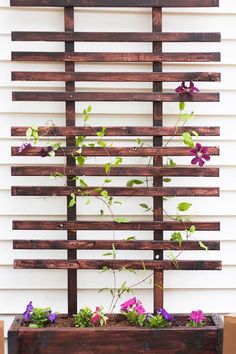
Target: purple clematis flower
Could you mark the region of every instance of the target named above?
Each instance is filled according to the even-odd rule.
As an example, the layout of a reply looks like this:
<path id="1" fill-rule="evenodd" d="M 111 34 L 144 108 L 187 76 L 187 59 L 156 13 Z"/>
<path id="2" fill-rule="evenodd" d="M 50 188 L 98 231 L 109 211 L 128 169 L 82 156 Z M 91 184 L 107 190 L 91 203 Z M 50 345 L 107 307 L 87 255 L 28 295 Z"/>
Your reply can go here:
<path id="1" fill-rule="evenodd" d="M 170 322 L 174 320 L 174 317 L 170 314 L 163 308 L 159 308 L 158 313 L 162 315 L 165 320 Z"/>
<path id="2" fill-rule="evenodd" d="M 198 324 L 202 323 L 205 319 L 205 317 L 202 311 L 200 310 L 196 310 L 198 311 L 192 311 L 191 313 L 190 320 L 193 321 Z"/>
<path id="3" fill-rule="evenodd" d="M 199 143 L 196 143 L 195 148 L 190 150 L 190 153 L 196 156 L 192 159 L 191 163 L 195 165 L 195 164 L 199 164 L 200 168 L 201 167 L 205 164 L 205 162 L 204 160 L 208 161 L 210 160 L 210 156 L 207 154 L 208 150 L 208 148 L 203 146 Z"/>
<path id="4" fill-rule="evenodd" d="M 53 151 L 53 147 L 51 146 L 47 146 L 49 147 L 42 148 L 40 151 L 40 155 L 41 157 L 45 157 L 49 155 L 48 154 L 52 151 Z"/>
<path id="5" fill-rule="evenodd" d="M 22 153 L 23 151 L 32 147 L 31 143 L 25 143 L 23 144 L 19 147 L 17 151 L 18 153 Z"/>
<path id="6" fill-rule="evenodd" d="M 56 313 L 53 313 L 50 311 L 47 316 L 47 318 L 51 323 L 55 323 L 56 320 L 58 316 Z"/>
<path id="7" fill-rule="evenodd" d="M 181 85 L 178 87 L 177 87 L 175 91 L 178 93 L 183 94 L 187 93 L 191 95 L 193 95 L 197 92 L 199 92 L 199 89 L 194 85 L 193 81 L 190 81 L 190 82 L 189 86 L 186 86 L 185 81 L 182 81 Z"/>
<path id="8" fill-rule="evenodd" d="M 23 313 L 23 317 L 24 321 L 29 321 L 31 316 L 31 313 L 34 308 L 32 304 L 32 301 L 30 301 L 26 308 L 25 312 Z"/>

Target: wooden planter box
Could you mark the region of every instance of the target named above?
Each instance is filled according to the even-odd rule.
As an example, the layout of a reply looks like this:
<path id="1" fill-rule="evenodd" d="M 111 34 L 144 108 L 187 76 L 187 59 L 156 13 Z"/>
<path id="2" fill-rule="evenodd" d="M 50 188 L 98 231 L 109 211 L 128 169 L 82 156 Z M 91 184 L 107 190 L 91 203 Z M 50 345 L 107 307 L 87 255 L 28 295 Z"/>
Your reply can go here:
<path id="1" fill-rule="evenodd" d="M 222 322 L 218 315 L 212 315 L 214 325 L 201 328 L 174 327 L 162 329 L 149 329 L 130 327 L 119 328 L 115 327 L 91 328 L 72 328 L 74 327 L 33 329 L 21 326 L 22 322 L 22 317 L 16 317 L 8 333 L 8 348 L 9 354 L 76 354 L 80 353 L 87 354 L 123 354 L 136 354 L 140 353 L 159 354 L 222 354 L 222 349 L 223 327 Z"/>

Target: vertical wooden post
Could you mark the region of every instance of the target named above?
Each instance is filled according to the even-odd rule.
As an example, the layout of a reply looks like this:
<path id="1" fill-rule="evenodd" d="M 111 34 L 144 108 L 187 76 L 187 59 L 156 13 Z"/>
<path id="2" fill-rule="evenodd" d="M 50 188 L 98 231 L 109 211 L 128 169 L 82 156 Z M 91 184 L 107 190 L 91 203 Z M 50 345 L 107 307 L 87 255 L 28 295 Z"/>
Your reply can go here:
<path id="1" fill-rule="evenodd" d="M 163 271 L 154 271 L 154 311 L 163 306 Z M 163 102 L 153 102 L 153 126 L 163 126 Z M 152 8 L 152 22 L 153 32 L 162 32 L 162 8 Z M 159 221 L 163 220 L 163 201 L 162 197 L 154 197 L 153 203 L 154 209 L 154 220 Z M 162 42 L 153 42 L 153 53 L 158 54 L 162 54 Z M 162 92 L 162 82 L 153 82 L 153 92 Z M 153 62 L 153 72 L 162 72 L 162 63 L 158 62 Z M 162 177 L 154 177 L 153 182 L 154 187 L 162 187 L 163 183 L 162 181 Z M 154 240 L 163 240 L 163 231 L 154 231 Z M 154 137 L 153 142 L 153 146 L 162 146 L 162 137 Z M 154 157 L 153 162 L 153 166 L 162 166 L 162 157 Z M 154 259 L 163 260 L 163 251 L 154 251 Z"/>
<path id="2" fill-rule="evenodd" d="M 77 312 L 77 270 L 68 270 L 68 313 L 70 317 Z M 68 101 L 65 103 L 66 113 L 66 126 L 75 126 L 76 117 L 75 106 L 75 102 Z M 74 7 L 64 7 L 64 17 L 65 31 L 74 31 Z M 76 205 L 70 208 L 68 207 L 70 199 L 70 195 L 67 198 L 67 221 L 76 221 Z M 75 62 L 65 62 L 65 72 L 75 72 Z M 75 81 L 67 82 L 66 81 L 65 88 L 67 92 L 75 92 Z M 65 52 L 74 52 L 74 42 L 65 42 Z M 66 147 L 75 147 L 75 141 L 74 137 L 67 136 L 66 141 Z M 76 231 L 69 230 L 67 233 L 67 240 L 76 240 L 77 236 Z M 71 260 L 76 259 L 77 255 L 76 250 L 68 250 L 68 259 Z M 75 161 L 72 156 L 68 156 L 66 159 L 67 166 L 75 166 Z M 67 185 L 72 187 L 76 187 L 76 181 L 72 181 L 70 176 L 67 180 Z"/>
<path id="3" fill-rule="evenodd" d="M 4 322 L 2 321 L 0 321 L 0 354 L 4 354 Z"/>

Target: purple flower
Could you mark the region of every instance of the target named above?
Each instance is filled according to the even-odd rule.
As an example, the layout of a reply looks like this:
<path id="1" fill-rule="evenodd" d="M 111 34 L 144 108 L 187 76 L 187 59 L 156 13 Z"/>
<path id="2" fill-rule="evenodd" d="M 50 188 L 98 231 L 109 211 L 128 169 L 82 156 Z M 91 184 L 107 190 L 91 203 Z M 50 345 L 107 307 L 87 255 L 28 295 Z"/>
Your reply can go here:
<path id="1" fill-rule="evenodd" d="M 141 305 L 143 304 L 136 304 L 135 308 L 133 309 L 139 314 L 137 315 L 141 315 L 145 313 L 145 310 L 143 306 Z"/>
<path id="2" fill-rule="evenodd" d="M 47 146 L 49 147 L 42 148 L 40 151 L 40 155 L 41 157 L 45 157 L 48 156 L 51 151 L 53 151 L 53 147 L 51 146 Z"/>
<path id="3" fill-rule="evenodd" d="M 18 153 L 22 153 L 23 151 L 32 147 L 31 143 L 25 143 L 23 144 L 19 147 L 17 151 Z"/>
<path id="4" fill-rule="evenodd" d="M 136 297 L 134 297 L 127 301 L 122 304 L 121 305 L 121 310 L 122 312 L 126 312 L 133 306 L 140 303 L 141 302 L 137 301 Z"/>
<path id="5" fill-rule="evenodd" d="M 162 316 L 165 320 L 170 322 L 174 320 L 174 317 L 170 314 L 163 308 L 159 308 L 158 313 L 162 315 Z"/>
<path id="6" fill-rule="evenodd" d="M 56 313 L 53 313 L 50 311 L 47 316 L 47 318 L 51 323 L 55 323 L 56 320 L 58 316 Z"/>
<path id="7" fill-rule="evenodd" d="M 189 86 L 186 86 L 185 81 L 182 81 L 181 86 L 177 87 L 175 91 L 178 93 L 182 94 L 189 93 L 187 94 L 193 95 L 197 92 L 199 92 L 199 89 L 194 85 L 193 81 L 190 81 L 190 82 Z"/>
<path id="8" fill-rule="evenodd" d="M 29 321 L 31 316 L 31 313 L 34 308 L 32 304 L 32 301 L 30 301 L 26 308 L 25 312 L 23 313 L 23 317 L 24 321 Z"/>
<path id="9" fill-rule="evenodd" d="M 205 162 L 204 160 L 208 161 L 210 160 L 210 156 L 207 154 L 208 150 L 208 148 L 203 146 L 199 143 L 196 143 L 195 148 L 190 150 L 190 153 L 196 156 L 192 159 L 191 163 L 195 165 L 195 164 L 199 164 L 200 168 L 201 167 L 205 164 Z"/>
<path id="10" fill-rule="evenodd" d="M 205 319 L 205 317 L 202 311 L 200 310 L 196 310 L 198 311 L 192 311 L 190 316 L 190 320 L 193 321 L 198 324 L 202 323 Z"/>

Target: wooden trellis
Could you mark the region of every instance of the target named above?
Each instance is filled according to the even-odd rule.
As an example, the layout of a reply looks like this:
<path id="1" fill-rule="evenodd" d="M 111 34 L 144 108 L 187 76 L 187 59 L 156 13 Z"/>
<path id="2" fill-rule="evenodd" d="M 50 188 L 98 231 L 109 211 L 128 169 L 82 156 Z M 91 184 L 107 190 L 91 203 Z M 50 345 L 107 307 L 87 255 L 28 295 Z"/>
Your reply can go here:
<path id="1" fill-rule="evenodd" d="M 12 167 L 12 176 L 49 176 L 53 173 L 67 173 L 67 186 L 59 187 L 44 187 L 20 186 L 12 187 L 12 196 L 67 196 L 67 220 L 43 220 L 39 221 L 23 220 L 13 222 L 13 228 L 19 230 L 67 230 L 67 240 L 28 240 L 14 241 L 14 249 L 68 249 L 68 257 L 64 260 L 15 260 L 14 264 L 15 268 L 50 269 L 68 269 L 68 311 L 70 315 L 77 312 L 77 269 L 100 269 L 105 266 L 113 268 L 124 267 L 142 269 L 144 264 L 139 260 L 77 260 L 76 249 L 111 249 L 114 243 L 116 250 L 153 250 L 153 260 L 145 260 L 145 268 L 154 270 L 154 283 L 160 286 L 154 286 L 154 310 L 163 306 L 163 277 L 163 270 L 176 270 L 176 266 L 171 261 L 163 259 L 163 250 L 202 250 L 197 241 L 184 242 L 181 247 L 177 242 L 163 240 L 163 230 L 181 230 L 191 226 L 193 222 L 188 222 L 184 225 L 179 222 L 163 220 L 162 204 L 164 196 L 219 196 L 219 188 L 179 187 L 163 187 L 163 176 L 219 177 L 219 169 L 215 167 L 168 167 L 163 165 L 162 156 L 190 156 L 189 148 L 181 147 L 163 147 L 162 136 L 182 135 L 185 128 L 163 127 L 163 102 L 189 101 L 194 102 L 219 102 L 219 93 L 199 93 L 192 96 L 187 94 L 167 93 L 162 91 L 162 82 L 197 81 L 220 81 L 219 73 L 197 72 L 163 72 L 163 62 L 212 62 L 220 60 L 220 54 L 215 52 L 185 53 L 162 52 L 162 42 L 220 42 L 220 33 L 162 33 L 162 7 L 203 7 L 218 6 L 219 0 L 11 0 L 11 6 L 64 7 L 64 32 L 12 32 L 12 41 L 53 41 L 65 43 L 65 52 L 12 52 L 12 61 L 53 62 L 65 62 L 65 72 L 12 72 L 12 79 L 20 81 L 65 81 L 65 92 L 13 92 L 13 101 L 65 101 L 66 127 L 39 127 L 39 135 L 66 137 L 66 148 L 57 151 L 56 156 L 66 155 L 66 169 L 62 166 L 20 166 Z M 147 222 L 139 221 L 122 224 L 102 221 L 77 221 L 76 207 L 68 208 L 72 186 L 76 188 L 76 183 L 69 178 L 76 175 L 95 176 L 105 176 L 104 167 L 91 165 L 78 166 L 71 154 L 75 146 L 75 137 L 79 135 L 92 136 L 102 127 L 96 127 L 94 131 L 87 127 L 77 127 L 75 119 L 76 114 L 75 101 L 126 101 L 153 102 L 153 126 L 131 127 L 107 127 L 105 136 L 153 136 L 153 147 L 132 148 L 128 147 L 107 147 L 110 156 L 153 156 L 153 166 L 120 166 L 111 169 L 110 176 L 153 176 L 153 186 L 146 188 L 112 187 L 106 188 L 110 196 L 152 196 L 154 206 L 153 221 Z M 74 32 L 74 11 L 75 7 L 152 7 L 152 33 L 114 33 Z M 75 52 L 74 42 L 153 42 L 153 50 L 149 53 L 97 53 Z M 74 83 L 87 81 L 102 82 L 153 82 L 153 91 L 148 93 L 94 92 L 77 92 Z M 153 241 L 137 241 L 79 240 L 78 230 L 153 230 Z M 144 62 L 153 63 L 153 72 L 75 72 L 75 62 L 85 63 L 90 62 L 140 63 Z M 221 261 L 190 261 L 178 261 L 178 270 L 221 270 Z M 194 126 L 186 129 L 198 131 L 199 136 L 219 136 L 219 127 L 204 127 Z M 195 222 L 196 229 L 202 231 L 218 231 L 220 226 L 218 222 Z M 83 156 L 104 156 L 108 153 L 101 148 L 86 148 L 83 149 Z M 40 156 L 40 147 L 33 147 L 20 153 L 26 156 Z M 12 136 L 24 136 L 28 127 L 12 127 Z M 204 242 L 209 250 L 219 250 L 219 242 L 215 241 Z M 210 155 L 219 155 L 219 149 L 212 146 L 209 150 Z M 12 147 L 12 156 L 19 155 L 17 147 Z M 94 188 L 88 188 L 92 195 L 96 195 Z"/>

